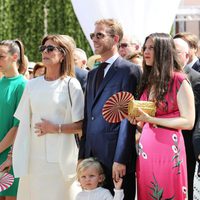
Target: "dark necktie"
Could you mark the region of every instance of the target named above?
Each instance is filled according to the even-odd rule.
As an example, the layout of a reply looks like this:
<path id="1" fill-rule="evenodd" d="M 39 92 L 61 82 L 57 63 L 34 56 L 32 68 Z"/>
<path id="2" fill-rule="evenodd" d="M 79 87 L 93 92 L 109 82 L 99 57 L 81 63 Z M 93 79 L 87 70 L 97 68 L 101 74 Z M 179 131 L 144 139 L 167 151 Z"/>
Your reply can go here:
<path id="1" fill-rule="evenodd" d="M 96 79 L 96 85 L 95 90 L 96 88 L 95 92 L 97 93 L 99 87 L 104 77 L 104 70 L 109 63 L 103 62 L 98 66 L 98 69 Z"/>

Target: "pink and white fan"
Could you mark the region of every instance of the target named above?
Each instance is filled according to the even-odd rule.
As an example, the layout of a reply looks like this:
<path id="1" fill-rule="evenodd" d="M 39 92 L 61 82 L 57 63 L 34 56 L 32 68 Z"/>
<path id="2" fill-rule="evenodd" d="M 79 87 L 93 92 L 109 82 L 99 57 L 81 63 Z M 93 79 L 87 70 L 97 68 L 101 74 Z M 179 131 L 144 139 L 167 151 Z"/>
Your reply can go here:
<path id="1" fill-rule="evenodd" d="M 111 96 L 106 102 L 102 110 L 102 114 L 105 120 L 110 123 L 117 123 L 123 120 L 128 113 L 128 103 L 135 98 L 133 96 L 131 93 L 123 91 L 121 91 Z"/>
<path id="2" fill-rule="evenodd" d="M 7 189 L 13 184 L 14 180 L 14 179 L 13 175 L 12 175 L 8 173 L 4 173 L 2 176 L 1 178 L 0 176 L 0 192 L 1 192 Z"/>

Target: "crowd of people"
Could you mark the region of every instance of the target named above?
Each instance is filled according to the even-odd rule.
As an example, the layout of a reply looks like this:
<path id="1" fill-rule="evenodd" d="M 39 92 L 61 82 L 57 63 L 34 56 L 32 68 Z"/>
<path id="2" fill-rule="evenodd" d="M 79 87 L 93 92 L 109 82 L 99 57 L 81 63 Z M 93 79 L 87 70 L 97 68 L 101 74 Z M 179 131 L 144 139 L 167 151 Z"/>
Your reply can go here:
<path id="1" fill-rule="evenodd" d="M 44 37 L 39 48 L 41 55 L 41 61 L 36 63 L 31 67 L 26 59 L 22 42 L 18 40 L 6 40 L 0 41 L 0 90 L 2 94 L 0 98 L 0 171 L 8 172 L 14 176 L 14 184 L 6 190 L 0 192 L 0 200 L 90 200 L 135 200 L 166 199 L 193 200 L 194 182 L 195 174 L 200 176 L 200 172 L 195 171 L 196 161 L 200 162 L 200 113 L 200 61 L 197 54 L 198 46 L 198 38 L 192 33 L 178 33 L 173 37 L 166 33 L 152 33 L 145 38 L 143 46 L 134 36 L 124 34 L 121 24 L 115 19 L 100 19 L 94 23 L 94 32 L 90 34 L 94 49 L 94 55 L 88 59 L 84 50 L 76 47 L 74 39 L 67 35 L 51 34 Z M 120 122 L 110 123 L 105 120 L 102 114 L 102 110 L 107 100 L 113 95 L 122 91 L 130 92 L 137 100 L 154 102 L 156 106 L 155 116 L 150 115 L 138 107 L 139 117 L 128 116 Z"/>

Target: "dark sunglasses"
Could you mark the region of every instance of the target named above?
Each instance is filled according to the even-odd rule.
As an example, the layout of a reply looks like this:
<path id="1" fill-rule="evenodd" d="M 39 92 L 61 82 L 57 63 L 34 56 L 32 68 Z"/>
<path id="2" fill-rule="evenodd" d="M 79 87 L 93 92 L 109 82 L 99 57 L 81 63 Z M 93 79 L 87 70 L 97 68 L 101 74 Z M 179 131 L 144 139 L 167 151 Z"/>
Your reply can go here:
<path id="1" fill-rule="evenodd" d="M 96 32 L 98 33 L 92 33 L 91 32 L 90 37 L 92 40 L 95 36 L 97 39 L 101 39 L 105 37 L 106 35 L 100 32 Z M 108 35 L 113 37 L 115 35 L 108 34 Z"/>
<path id="2" fill-rule="evenodd" d="M 39 46 L 39 51 L 42 52 L 45 50 L 47 50 L 48 53 L 54 51 L 54 49 L 57 49 L 62 52 L 62 48 L 53 46 L 52 45 L 44 46 L 46 45 L 43 45 Z"/>
<path id="3" fill-rule="evenodd" d="M 96 33 L 92 33 L 91 32 L 90 37 L 92 40 L 95 36 L 97 39 L 101 39 L 105 37 L 105 34 L 104 34 L 100 32 Z"/>
<path id="4" fill-rule="evenodd" d="M 130 45 L 127 43 L 120 43 L 118 46 L 118 48 L 126 48 Z"/>

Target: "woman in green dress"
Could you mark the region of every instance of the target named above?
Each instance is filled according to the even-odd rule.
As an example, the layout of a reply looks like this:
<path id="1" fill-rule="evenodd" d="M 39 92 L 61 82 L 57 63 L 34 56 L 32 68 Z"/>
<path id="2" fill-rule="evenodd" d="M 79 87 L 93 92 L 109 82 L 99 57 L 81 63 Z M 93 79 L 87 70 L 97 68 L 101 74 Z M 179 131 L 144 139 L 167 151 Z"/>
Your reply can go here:
<path id="1" fill-rule="evenodd" d="M 5 169 L 6 166 L 8 171 L 9 169 L 9 173 L 13 174 L 12 167 L 10 168 L 12 161 L 11 147 L 13 143 L 18 126 L 19 122 L 14 116 L 15 111 L 19 102 L 25 86 L 26 82 L 22 74 L 23 74 L 25 70 L 24 59 L 24 51 L 23 44 L 18 40 L 5 40 L 0 42 L 0 72 L 2 72 L 3 76 L 0 80 L 0 89 L 1 93 L 0 98 L 0 166 L 1 164 L 0 171 Z M 0 200 L 15 200 L 16 198 L 18 186 L 18 179 L 15 179 L 12 186 L 6 190 L 0 192 Z"/>

